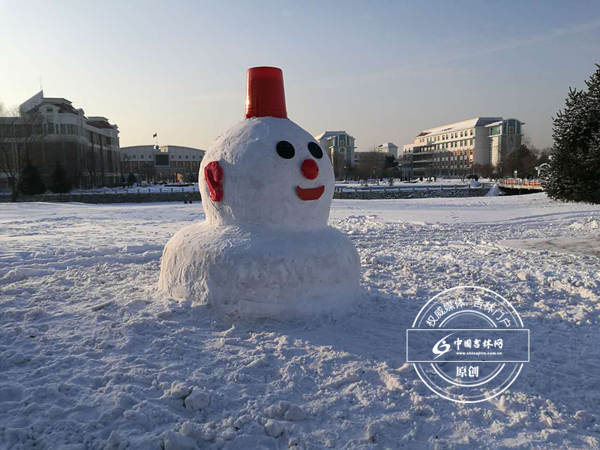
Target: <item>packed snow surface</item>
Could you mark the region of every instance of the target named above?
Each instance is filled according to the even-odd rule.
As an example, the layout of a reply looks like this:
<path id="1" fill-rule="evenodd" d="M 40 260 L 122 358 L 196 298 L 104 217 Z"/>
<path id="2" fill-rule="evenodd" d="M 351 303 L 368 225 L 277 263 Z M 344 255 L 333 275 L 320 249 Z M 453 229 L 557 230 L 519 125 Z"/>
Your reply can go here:
<path id="1" fill-rule="evenodd" d="M 298 321 L 231 322 L 202 307 L 179 302 L 157 292 L 161 253 L 166 241 L 179 229 L 204 219 L 201 205 L 170 204 L 106 205 L 20 203 L 0 205 L 0 449 L 168 449 L 223 448 L 233 449 L 404 448 L 600 448 L 600 261 L 581 242 L 599 242 L 600 206 L 554 203 L 541 193 L 524 196 L 333 202 L 330 224 L 350 236 L 362 259 L 362 284 L 368 295 L 353 315 L 320 316 Z M 459 405 L 437 397 L 425 387 L 405 360 L 405 332 L 428 299 L 446 288 L 468 284 L 490 288 L 510 300 L 531 332 L 531 359 L 513 385 L 498 399 L 474 405 Z M 508 247 L 517 240 L 522 248 Z"/>

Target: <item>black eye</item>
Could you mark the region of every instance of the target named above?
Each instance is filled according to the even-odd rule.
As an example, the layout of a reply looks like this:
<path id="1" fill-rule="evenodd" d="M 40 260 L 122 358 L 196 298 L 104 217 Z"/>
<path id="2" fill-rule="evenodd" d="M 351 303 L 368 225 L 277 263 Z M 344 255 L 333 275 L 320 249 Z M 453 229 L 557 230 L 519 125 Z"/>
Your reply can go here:
<path id="1" fill-rule="evenodd" d="M 277 144 L 276 148 L 277 152 L 282 158 L 286 159 L 290 159 L 294 157 L 295 155 L 295 150 L 292 144 L 286 141 L 281 141 Z"/>
<path id="2" fill-rule="evenodd" d="M 311 141 L 308 145 L 308 149 L 312 156 L 320 160 L 323 156 L 323 152 L 319 145 Z"/>

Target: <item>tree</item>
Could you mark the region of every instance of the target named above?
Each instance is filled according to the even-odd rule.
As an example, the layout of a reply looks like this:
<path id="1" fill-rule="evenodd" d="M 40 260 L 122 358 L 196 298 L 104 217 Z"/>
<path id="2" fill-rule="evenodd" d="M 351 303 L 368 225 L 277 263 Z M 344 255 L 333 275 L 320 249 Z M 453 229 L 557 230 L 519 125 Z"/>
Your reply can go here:
<path id="1" fill-rule="evenodd" d="M 494 168 L 495 167 L 490 164 L 486 164 L 484 165 L 477 163 L 473 165 L 473 173 L 479 175 L 484 178 L 491 178 L 494 174 Z"/>
<path id="2" fill-rule="evenodd" d="M 58 161 L 56 161 L 55 167 L 50 177 L 50 184 L 49 189 L 54 193 L 66 193 L 70 192 L 71 188 L 71 183 L 67 175 L 67 173 L 63 165 Z"/>
<path id="3" fill-rule="evenodd" d="M 457 174 L 461 180 L 462 181 L 464 182 L 466 178 L 471 172 L 469 168 L 465 167 L 459 167 L 456 171 Z"/>
<path id="4" fill-rule="evenodd" d="M 136 176 L 132 173 L 130 172 L 127 179 L 127 186 L 130 187 L 137 182 L 137 180 Z"/>
<path id="5" fill-rule="evenodd" d="M 360 156 L 356 168 L 356 172 L 361 179 L 376 178 L 381 178 L 385 166 L 386 154 L 378 151 L 369 151 L 367 152 L 359 152 Z"/>
<path id="6" fill-rule="evenodd" d="M 568 201 L 596 203 L 600 204 L 600 152 L 598 148 L 600 141 L 600 65 L 596 65 L 596 72 L 586 81 L 587 91 L 569 88 L 564 110 L 559 111 L 553 121 L 553 130 L 554 144 L 548 170 L 548 178 L 546 188 L 549 196 L 556 199 Z"/>
<path id="7" fill-rule="evenodd" d="M 11 196 L 11 201 L 16 202 L 19 194 L 18 183 L 27 161 L 32 159 L 34 152 L 39 150 L 43 143 L 43 139 L 46 131 L 43 124 L 43 117 L 36 108 L 26 113 L 17 107 L 10 110 L 0 103 L 0 172 L 7 178 L 7 182 L 12 191 Z"/>
<path id="8" fill-rule="evenodd" d="M 522 144 L 521 146 L 509 154 L 503 167 L 503 170 L 506 175 L 512 176 L 515 170 L 517 172 L 519 177 L 524 178 L 534 175 L 536 165 L 538 164 L 538 155 L 526 145 Z"/>
<path id="9" fill-rule="evenodd" d="M 25 195 L 37 195 L 42 194 L 47 190 L 37 166 L 33 165 L 29 159 L 27 159 L 21 172 L 17 187 L 19 192 Z"/>

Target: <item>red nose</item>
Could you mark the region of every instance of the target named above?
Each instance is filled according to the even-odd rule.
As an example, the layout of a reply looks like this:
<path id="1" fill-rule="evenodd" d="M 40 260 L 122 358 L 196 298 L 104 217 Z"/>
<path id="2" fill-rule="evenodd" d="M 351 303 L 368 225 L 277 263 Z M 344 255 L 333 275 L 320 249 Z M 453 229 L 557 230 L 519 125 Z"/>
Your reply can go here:
<path id="1" fill-rule="evenodd" d="M 305 178 L 312 180 L 316 179 L 319 173 L 318 164 L 312 159 L 307 159 L 302 162 L 301 169 L 302 173 Z"/>

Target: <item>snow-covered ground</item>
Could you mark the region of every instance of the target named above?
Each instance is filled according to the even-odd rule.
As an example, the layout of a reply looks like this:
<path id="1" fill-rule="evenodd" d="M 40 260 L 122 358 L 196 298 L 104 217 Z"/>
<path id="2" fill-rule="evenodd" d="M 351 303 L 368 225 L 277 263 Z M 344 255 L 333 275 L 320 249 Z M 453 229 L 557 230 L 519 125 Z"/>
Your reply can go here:
<path id="1" fill-rule="evenodd" d="M 524 196 L 398 200 L 338 200 L 333 203 L 331 224 L 349 235 L 361 254 L 365 300 L 350 316 L 316 317 L 305 322 L 234 322 L 213 315 L 208 309 L 179 303 L 156 293 L 162 247 L 177 230 L 204 217 L 200 204 L 162 204 L 110 205 L 25 203 L 0 205 L 0 449 L 156 449 L 229 448 L 233 449 L 340 448 L 600 448 L 600 261 L 598 254 L 600 207 L 555 203 L 539 193 Z M 486 286 L 511 300 L 531 333 L 531 359 L 513 385 L 498 399 L 475 405 L 459 405 L 437 397 L 425 387 L 405 360 L 405 332 L 428 299 L 443 289 L 463 284 Z"/>

